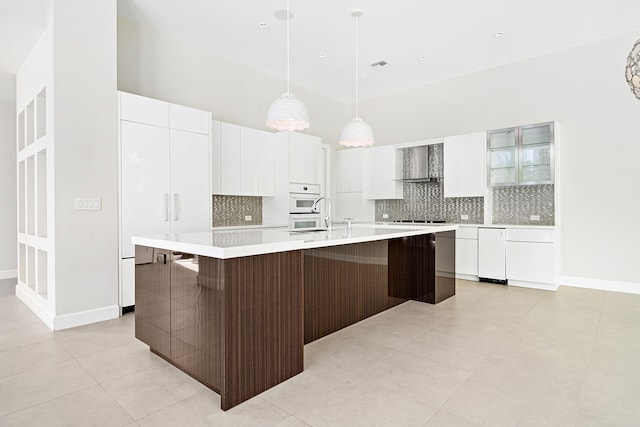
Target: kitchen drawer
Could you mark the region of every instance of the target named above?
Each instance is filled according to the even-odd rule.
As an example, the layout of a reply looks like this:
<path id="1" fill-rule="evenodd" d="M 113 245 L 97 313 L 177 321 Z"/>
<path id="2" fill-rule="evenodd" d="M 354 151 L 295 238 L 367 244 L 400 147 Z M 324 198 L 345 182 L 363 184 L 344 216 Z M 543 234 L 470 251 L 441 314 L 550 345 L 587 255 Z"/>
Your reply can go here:
<path id="1" fill-rule="evenodd" d="M 528 242 L 549 243 L 553 243 L 554 239 L 554 230 L 550 229 L 517 228 L 507 228 L 506 241 L 517 242 Z"/>
<path id="2" fill-rule="evenodd" d="M 478 238 L 478 228 L 476 227 L 465 227 L 459 226 L 457 231 L 456 232 L 456 238 L 459 239 L 473 239 L 477 240 Z"/>

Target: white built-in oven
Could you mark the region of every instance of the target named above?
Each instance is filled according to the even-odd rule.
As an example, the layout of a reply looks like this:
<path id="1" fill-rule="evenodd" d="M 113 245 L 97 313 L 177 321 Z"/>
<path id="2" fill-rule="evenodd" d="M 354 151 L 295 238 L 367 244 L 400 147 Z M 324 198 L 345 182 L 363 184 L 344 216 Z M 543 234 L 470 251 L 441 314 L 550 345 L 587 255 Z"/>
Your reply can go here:
<path id="1" fill-rule="evenodd" d="M 318 228 L 320 228 L 320 220 L 321 222 L 320 214 L 316 213 L 304 213 L 302 214 L 290 214 L 289 219 L 289 228 L 292 229 Z"/>
<path id="2" fill-rule="evenodd" d="M 290 207 L 289 211 L 291 214 L 298 213 L 302 213 L 311 214 L 314 202 L 320 197 L 320 186 L 317 184 L 310 184 L 290 183 Z"/>

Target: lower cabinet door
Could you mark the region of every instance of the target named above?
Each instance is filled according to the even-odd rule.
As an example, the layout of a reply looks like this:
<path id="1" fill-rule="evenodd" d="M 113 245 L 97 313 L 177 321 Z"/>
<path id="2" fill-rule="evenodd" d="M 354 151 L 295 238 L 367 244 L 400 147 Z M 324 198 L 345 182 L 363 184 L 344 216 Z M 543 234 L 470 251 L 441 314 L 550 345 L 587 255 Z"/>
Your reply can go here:
<path id="1" fill-rule="evenodd" d="M 509 280 L 513 280 L 549 284 L 555 283 L 554 272 L 554 243 L 524 242 L 507 242 L 506 270 Z"/>
<path id="2" fill-rule="evenodd" d="M 506 246 L 506 230 L 498 228 L 478 228 L 478 244 L 479 248 L 478 265 L 478 277 L 499 280 L 506 280 L 506 268 L 505 264 L 506 260 L 505 254 Z"/>
<path id="3" fill-rule="evenodd" d="M 478 276 L 478 240 L 474 239 L 456 239 L 456 274 L 461 275 Z"/>

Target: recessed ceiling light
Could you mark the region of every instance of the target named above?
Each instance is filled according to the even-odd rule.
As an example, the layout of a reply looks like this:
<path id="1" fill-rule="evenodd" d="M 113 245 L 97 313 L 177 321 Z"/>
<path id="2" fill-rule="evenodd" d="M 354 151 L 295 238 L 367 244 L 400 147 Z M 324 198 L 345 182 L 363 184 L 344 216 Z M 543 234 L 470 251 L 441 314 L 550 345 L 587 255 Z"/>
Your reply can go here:
<path id="1" fill-rule="evenodd" d="M 264 29 L 268 28 L 268 24 L 264 22 L 260 23 L 259 22 L 258 26 L 260 29 Z"/>
<path id="2" fill-rule="evenodd" d="M 504 36 L 504 32 L 500 31 L 499 31 L 495 33 L 494 32 L 494 37 L 496 38 L 500 38 Z"/>
<path id="3" fill-rule="evenodd" d="M 293 15 L 291 12 L 287 12 L 287 10 L 277 10 L 274 14 L 274 15 L 277 19 L 285 21 L 291 19 Z"/>
<path id="4" fill-rule="evenodd" d="M 427 59 L 427 56 L 421 56 L 420 55 L 419 60 L 423 61 Z"/>
<path id="5" fill-rule="evenodd" d="M 322 52 L 320 54 L 319 52 L 319 57 L 321 58 L 325 58 L 327 56 L 326 53 Z"/>
<path id="6" fill-rule="evenodd" d="M 359 76 L 363 79 L 366 79 L 367 78 L 367 74 L 361 74 L 361 76 Z"/>

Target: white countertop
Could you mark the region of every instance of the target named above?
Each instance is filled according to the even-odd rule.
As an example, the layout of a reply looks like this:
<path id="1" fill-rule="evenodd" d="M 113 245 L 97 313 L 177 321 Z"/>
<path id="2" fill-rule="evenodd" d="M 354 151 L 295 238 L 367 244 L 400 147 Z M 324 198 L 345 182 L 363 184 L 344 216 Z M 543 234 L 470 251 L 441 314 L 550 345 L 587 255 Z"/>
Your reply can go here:
<path id="1" fill-rule="evenodd" d="M 313 232 L 307 232 L 291 231 L 287 229 L 263 229 L 223 230 L 208 232 L 202 232 L 146 236 L 132 236 L 132 244 L 223 259 L 303 249 L 307 249 L 398 238 L 426 234 L 456 230 L 458 225 L 411 226 L 403 225 L 390 225 L 354 224 L 350 234 L 345 227 L 334 228 L 331 234 L 325 231 Z"/>

